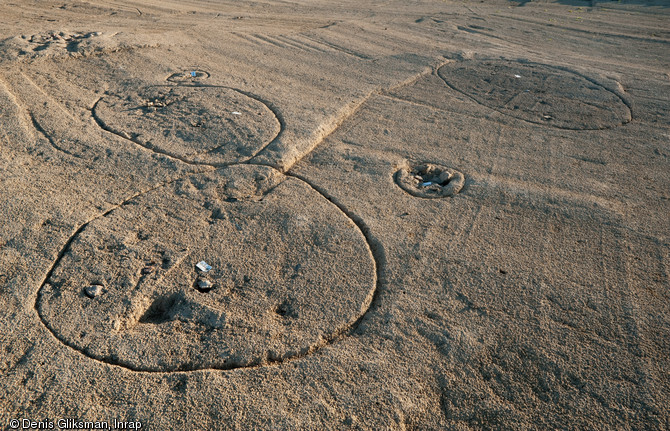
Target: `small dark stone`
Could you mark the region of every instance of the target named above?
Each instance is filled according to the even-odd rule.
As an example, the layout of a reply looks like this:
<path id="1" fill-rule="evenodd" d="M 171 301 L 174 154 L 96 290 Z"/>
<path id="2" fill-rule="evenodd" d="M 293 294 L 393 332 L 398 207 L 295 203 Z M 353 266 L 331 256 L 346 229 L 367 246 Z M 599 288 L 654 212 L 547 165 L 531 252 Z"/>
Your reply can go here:
<path id="1" fill-rule="evenodd" d="M 205 279 L 198 279 L 196 285 L 197 290 L 201 292 L 202 293 L 206 293 L 212 290 L 213 286 L 213 285 L 209 280 Z"/>

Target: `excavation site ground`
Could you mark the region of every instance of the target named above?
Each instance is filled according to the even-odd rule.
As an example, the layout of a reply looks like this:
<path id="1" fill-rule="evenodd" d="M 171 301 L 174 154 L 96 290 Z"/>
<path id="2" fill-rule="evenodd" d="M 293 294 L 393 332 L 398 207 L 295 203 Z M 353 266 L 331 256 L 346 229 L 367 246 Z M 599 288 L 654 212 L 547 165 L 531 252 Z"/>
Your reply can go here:
<path id="1" fill-rule="evenodd" d="M 670 419 L 670 4 L 663 1 L 504 0 L 350 1 L 40 1 L 0 2 L 0 367 L 0 429 L 76 429 L 79 423 L 141 424 L 142 429 L 454 429 L 669 429 Z"/>

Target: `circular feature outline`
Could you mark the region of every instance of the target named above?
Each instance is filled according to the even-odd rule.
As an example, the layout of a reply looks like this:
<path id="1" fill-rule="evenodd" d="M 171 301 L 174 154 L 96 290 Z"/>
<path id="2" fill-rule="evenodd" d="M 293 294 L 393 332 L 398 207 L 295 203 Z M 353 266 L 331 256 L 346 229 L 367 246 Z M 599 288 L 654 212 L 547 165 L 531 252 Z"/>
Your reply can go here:
<path id="1" fill-rule="evenodd" d="M 467 97 L 479 105 L 500 113 L 506 116 L 534 124 L 538 124 L 564 130 L 586 131 L 595 130 L 604 130 L 616 128 L 631 123 L 634 117 L 631 103 L 624 96 L 593 78 L 567 67 L 524 60 L 510 60 L 503 58 L 476 58 L 464 60 L 469 61 L 486 62 L 484 61 L 518 63 L 523 65 L 527 65 L 543 67 L 560 72 L 566 72 L 575 75 L 604 90 L 614 95 L 628 110 L 629 118 L 620 123 L 602 127 L 595 127 L 591 128 L 581 127 L 570 127 L 562 126 L 540 121 L 536 121 L 518 116 L 499 108 L 491 105 L 485 104 L 478 100 L 469 93 L 453 85 L 445 78 L 441 72 L 443 69 L 456 62 L 448 62 L 435 69 L 435 73 L 445 84 L 449 88 Z"/>
<path id="2" fill-rule="evenodd" d="M 108 365 L 117 366 L 134 372 L 157 373 L 178 373 L 208 370 L 226 370 L 254 368 L 300 359 L 352 333 L 358 326 L 373 305 L 380 289 L 381 278 L 381 260 L 376 246 L 369 233 L 369 229 L 360 218 L 356 217 L 322 191 L 300 176 L 295 174 L 280 172 L 281 174 L 295 179 L 303 183 L 324 198 L 354 224 L 363 238 L 371 257 L 374 279 L 373 287 L 361 312 L 353 322 L 345 324 L 331 332 L 322 336 L 319 343 L 312 345 L 307 349 L 292 356 L 276 359 L 268 357 L 265 361 L 239 366 L 234 363 L 228 366 L 195 368 L 191 369 L 161 370 L 145 369 L 133 367 L 120 361 L 112 362 L 97 358 L 76 346 L 60 335 L 49 323 L 41 313 L 39 305 L 43 289 L 75 239 L 89 224 L 108 215 L 117 209 L 129 204 L 135 199 L 146 194 L 198 173 L 192 173 L 166 182 L 134 195 L 99 215 L 87 221 L 77 228 L 64 244 L 36 291 L 33 308 L 43 326 L 62 344 L 96 362 Z M 226 166 L 242 165 L 267 167 L 269 166 L 247 163 L 235 163 Z"/>
<path id="3" fill-rule="evenodd" d="M 419 198 L 432 199 L 452 197 L 460 192 L 463 188 L 465 184 L 465 175 L 456 169 L 446 167 L 435 163 L 426 162 L 414 164 L 413 167 L 401 167 L 394 175 L 394 181 L 399 188 L 411 195 Z M 428 172 L 438 170 L 442 173 L 449 173 L 444 185 L 433 181 L 427 186 L 434 187 L 431 189 L 423 189 L 413 186 L 412 176 L 416 175 L 420 175 L 421 170 Z M 410 169 L 418 173 L 410 172 Z"/>
<path id="4" fill-rule="evenodd" d="M 210 78 L 211 74 L 205 70 L 201 69 L 198 67 L 193 67 L 191 68 L 182 70 L 182 72 L 176 72 L 170 75 L 165 79 L 166 81 L 174 84 L 187 86 L 192 85 L 202 86 L 201 82 Z M 180 80 L 176 79 L 181 75 L 184 79 Z M 196 76 L 190 75 L 191 72 L 196 72 Z M 188 76 L 185 74 L 189 74 Z"/>
<path id="5" fill-rule="evenodd" d="M 281 138 L 286 128 L 286 124 L 282 116 L 274 105 L 270 102 L 265 100 L 253 93 L 229 86 L 211 85 L 193 85 L 193 82 L 185 85 L 171 85 L 167 84 L 153 85 L 149 85 L 141 88 L 187 88 L 187 87 L 200 89 L 213 88 L 217 88 L 230 90 L 252 99 L 264 105 L 271 113 L 279 125 L 279 129 L 276 135 L 270 139 L 262 146 L 245 159 L 229 162 L 209 162 L 192 160 L 191 158 L 178 155 L 156 146 L 149 146 L 142 142 L 126 134 L 119 132 L 109 125 L 98 115 L 97 110 L 98 105 L 105 97 L 98 98 L 91 107 L 91 114 L 96 124 L 101 128 L 106 131 L 131 142 L 147 150 L 173 158 L 189 165 L 220 167 L 247 163 L 268 147 Z M 210 149 L 198 154 L 206 154 L 214 151 L 226 144 L 222 144 L 221 146 Z"/>

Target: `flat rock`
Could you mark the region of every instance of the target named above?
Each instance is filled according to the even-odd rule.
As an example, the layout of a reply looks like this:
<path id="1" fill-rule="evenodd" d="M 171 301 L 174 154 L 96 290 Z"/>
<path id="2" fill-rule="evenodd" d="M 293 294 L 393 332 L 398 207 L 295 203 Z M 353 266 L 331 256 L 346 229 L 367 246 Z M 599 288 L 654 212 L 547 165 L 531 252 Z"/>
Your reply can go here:
<path id="1" fill-rule="evenodd" d="M 94 298 L 100 295 L 103 291 L 103 287 L 100 285 L 93 285 L 89 286 L 84 289 L 84 293 L 90 298 Z"/>

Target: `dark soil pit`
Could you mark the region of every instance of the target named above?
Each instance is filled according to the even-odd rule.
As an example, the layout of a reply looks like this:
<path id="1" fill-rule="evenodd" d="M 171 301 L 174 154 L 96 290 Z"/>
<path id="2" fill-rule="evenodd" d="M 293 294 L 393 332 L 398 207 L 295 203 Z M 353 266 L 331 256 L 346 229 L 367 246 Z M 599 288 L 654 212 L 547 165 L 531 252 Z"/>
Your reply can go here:
<path id="1" fill-rule="evenodd" d="M 271 110 L 262 102 L 233 89 L 213 87 L 159 86 L 145 88 L 138 91 L 104 97 L 95 105 L 94 114 L 99 124 L 104 128 L 147 148 L 191 162 L 212 163 L 231 163 L 244 161 L 250 158 L 277 136 L 280 130 L 280 123 Z"/>
<path id="2" fill-rule="evenodd" d="M 465 60 L 467 61 L 449 63 L 441 67 L 438 71 L 439 76 L 452 88 L 468 96 L 479 103 L 507 115 L 531 122 L 565 129 L 582 130 L 611 128 L 631 121 L 631 111 L 621 97 L 603 86 L 579 74 L 551 66 L 527 62 L 496 60 Z"/>
<path id="3" fill-rule="evenodd" d="M 440 198 L 452 196 L 460 191 L 464 185 L 465 181 L 464 175 L 460 172 L 443 166 L 432 164 L 421 164 L 410 168 L 403 168 L 396 172 L 395 176 L 395 180 L 399 187 L 414 196 L 425 198 Z"/>
<path id="4" fill-rule="evenodd" d="M 174 73 L 167 78 L 167 81 L 180 84 L 184 83 L 189 84 L 194 84 L 202 82 L 209 78 L 210 74 L 206 71 L 194 68 Z"/>
<path id="5" fill-rule="evenodd" d="M 169 371 L 215 368 L 225 369 L 263 364 L 311 352 L 351 326 L 368 309 L 376 284 L 375 264 L 369 247 L 361 231 L 344 213 L 308 185 L 268 167 L 241 165 L 193 176 L 135 198 L 114 211 L 89 223 L 75 236 L 39 293 L 36 306 L 43 322 L 65 344 L 99 360 L 136 370 Z M 197 266 L 202 260 L 212 268 L 205 271 Z M 90 286 L 100 286 L 93 295 Z"/>

